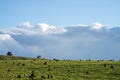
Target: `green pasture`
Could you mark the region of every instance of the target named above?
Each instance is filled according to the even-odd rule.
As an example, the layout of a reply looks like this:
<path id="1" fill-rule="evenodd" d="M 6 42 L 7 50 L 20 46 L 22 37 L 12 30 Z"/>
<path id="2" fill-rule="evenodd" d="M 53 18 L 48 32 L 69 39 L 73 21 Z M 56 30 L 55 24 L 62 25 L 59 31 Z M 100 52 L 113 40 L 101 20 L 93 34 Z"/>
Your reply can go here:
<path id="1" fill-rule="evenodd" d="M 9 60 L 0 60 L 0 80 L 120 80 L 120 62 L 118 61 L 92 61 L 80 60 L 55 60 L 37 59 L 31 59 L 15 60 L 11 60 L 7 59 Z"/>

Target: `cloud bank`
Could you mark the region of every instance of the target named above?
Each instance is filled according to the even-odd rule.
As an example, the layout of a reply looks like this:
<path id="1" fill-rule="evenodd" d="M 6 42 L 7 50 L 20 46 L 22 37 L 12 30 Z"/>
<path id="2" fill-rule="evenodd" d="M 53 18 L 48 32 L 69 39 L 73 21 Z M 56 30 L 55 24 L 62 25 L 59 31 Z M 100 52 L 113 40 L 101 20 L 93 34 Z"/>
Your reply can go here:
<path id="1" fill-rule="evenodd" d="M 43 23 L 38 23 L 38 24 L 34 26 L 32 25 L 28 22 L 25 22 L 16 27 L 11 29 L 1 29 L 0 32 L 0 53 L 6 53 L 7 51 L 11 51 L 15 54 L 13 55 L 23 56 L 36 57 L 37 55 L 41 55 L 42 57 L 52 59 L 52 58 L 65 59 L 120 59 L 120 35 L 120 27 L 107 28 L 105 27 L 101 24 L 97 22 L 90 25 L 82 24 L 61 28 L 50 25 Z"/>

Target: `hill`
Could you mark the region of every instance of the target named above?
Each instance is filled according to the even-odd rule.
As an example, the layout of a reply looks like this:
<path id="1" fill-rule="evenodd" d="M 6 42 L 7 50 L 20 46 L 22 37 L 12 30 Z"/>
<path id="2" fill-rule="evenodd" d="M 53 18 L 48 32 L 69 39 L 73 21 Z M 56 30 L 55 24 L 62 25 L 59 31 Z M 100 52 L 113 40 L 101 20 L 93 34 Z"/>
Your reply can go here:
<path id="1" fill-rule="evenodd" d="M 4 55 L 0 55 L 0 60 L 23 60 L 34 59 L 32 58 L 19 56 L 10 56 Z"/>

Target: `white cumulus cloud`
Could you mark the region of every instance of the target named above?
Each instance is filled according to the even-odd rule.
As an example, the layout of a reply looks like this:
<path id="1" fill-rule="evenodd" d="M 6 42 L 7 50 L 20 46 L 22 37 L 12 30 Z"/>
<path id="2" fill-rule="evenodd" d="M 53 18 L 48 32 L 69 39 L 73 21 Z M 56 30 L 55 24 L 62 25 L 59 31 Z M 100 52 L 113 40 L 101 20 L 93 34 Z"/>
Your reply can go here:
<path id="1" fill-rule="evenodd" d="M 97 22 L 96 22 L 92 24 L 91 27 L 92 30 L 100 30 L 102 28 L 102 24 Z"/>
<path id="2" fill-rule="evenodd" d="M 55 26 L 51 26 L 47 24 L 43 23 L 39 23 L 35 26 L 39 28 L 44 32 L 45 32 L 51 29 L 56 29 Z"/>
<path id="3" fill-rule="evenodd" d="M 0 36 L 0 40 L 8 40 L 12 39 L 10 35 L 6 34 L 1 34 Z"/>
<path id="4" fill-rule="evenodd" d="M 28 22 L 24 22 L 22 23 L 17 27 L 20 28 L 32 28 L 33 26 Z"/>
<path id="5" fill-rule="evenodd" d="M 119 59 L 120 54 L 120 48 L 119 50 L 120 44 L 120 27 L 115 27 L 107 29 L 101 24 L 97 22 L 98 23 L 94 23 L 91 25 L 82 25 L 72 26 L 68 27 L 60 28 L 50 25 L 43 23 L 38 23 L 37 25 L 33 26 L 29 23 L 28 22 L 21 25 L 19 25 L 23 27 L 17 27 L 12 29 L 8 29 L 0 30 L 1 34 L 0 35 L 0 51 L 4 51 L 2 53 L 6 51 L 12 51 L 18 55 L 28 55 L 32 57 L 40 54 L 42 57 L 49 58 L 71 59 L 113 59 Z"/>

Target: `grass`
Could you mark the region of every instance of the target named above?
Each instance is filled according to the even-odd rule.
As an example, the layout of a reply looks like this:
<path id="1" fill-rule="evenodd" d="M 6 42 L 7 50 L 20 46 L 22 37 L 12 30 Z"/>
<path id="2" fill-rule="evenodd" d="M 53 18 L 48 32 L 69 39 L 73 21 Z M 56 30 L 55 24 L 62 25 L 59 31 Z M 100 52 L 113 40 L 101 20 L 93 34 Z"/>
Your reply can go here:
<path id="1" fill-rule="evenodd" d="M 0 58 L 1 59 L 3 60 L 0 60 L 0 80 L 120 80 L 120 62 L 118 61 L 89 61 L 67 60 L 57 60 L 59 61 L 54 60 L 40 59 L 36 59 L 20 57 L 16 57 L 12 58 L 12 56 L 3 56 L 4 57 L 3 59 L 2 56 Z M 4 58 L 6 57 L 6 59 Z"/>

